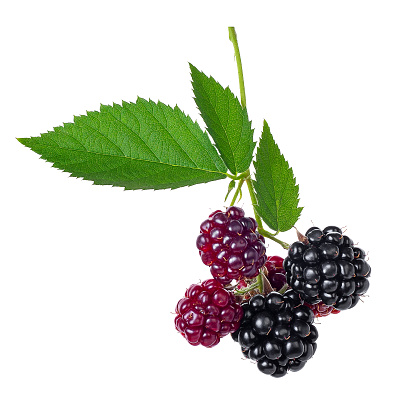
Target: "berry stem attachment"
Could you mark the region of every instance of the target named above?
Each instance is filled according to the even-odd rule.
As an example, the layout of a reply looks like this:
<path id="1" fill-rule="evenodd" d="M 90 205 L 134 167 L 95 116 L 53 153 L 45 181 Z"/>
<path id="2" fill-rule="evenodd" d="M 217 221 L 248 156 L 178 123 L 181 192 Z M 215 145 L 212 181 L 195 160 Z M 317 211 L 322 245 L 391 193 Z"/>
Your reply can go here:
<path id="1" fill-rule="evenodd" d="M 281 245 L 284 249 L 288 250 L 290 246 L 289 244 L 278 239 L 272 234 L 266 230 L 259 226 L 258 230 L 261 235 L 274 241 Z"/>
<path id="2" fill-rule="evenodd" d="M 245 179 L 250 196 L 251 201 L 253 206 L 255 218 L 258 225 L 259 230 L 263 228 L 262 221 L 256 210 L 256 206 L 258 205 L 257 198 L 254 189 L 251 177 L 249 176 Z"/>
<path id="3" fill-rule="evenodd" d="M 236 289 L 233 293 L 236 295 L 244 295 L 254 290 L 259 288 L 257 280 L 256 282 L 247 287 L 246 287 L 242 289 Z"/>
<path id="4" fill-rule="evenodd" d="M 229 173 L 225 173 L 226 176 L 233 180 L 239 180 L 243 178 L 247 178 L 250 174 L 250 171 L 248 170 L 238 175 L 233 175 Z"/>
<path id="5" fill-rule="evenodd" d="M 245 179 L 243 178 L 241 179 L 240 179 L 236 190 L 234 195 L 231 201 L 230 206 L 233 206 L 237 199 L 239 194 L 241 193 L 241 189 L 243 184 L 245 181 Z"/>
<path id="6" fill-rule="evenodd" d="M 229 38 L 233 45 L 237 64 L 239 80 L 240 92 L 241 100 L 241 104 L 243 108 L 246 108 L 246 97 L 244 83 L 243 73 L 240 53 L 237 39 L 237 35 L 234 27 L 229 27 Z"/>
<path id="7" fill-rule="evenodd" d="M 257 281 L 258 289 L 261 294 L 263 293 L 264 286 L 263 285 L 263 276 L 261 272 L 257 277 L 256 279 Z"/>
<path id="8" fill-rule="evenodd" d="M 287 285 L 289 284 L 285 284 L 278 292 L 278 293 L 283 294 L 285 293 L 289 286 Z"/>
<path id="9" fill-rule="evenodd" d="M 272 292 L 273 290 L 272 286 L 271 286 L 270 282 L 267 277 L 266 273 L 262 270 L 261 270 L 260 274 L 262 279 L 263 289 L 262 294 L 266 295 Z"/>

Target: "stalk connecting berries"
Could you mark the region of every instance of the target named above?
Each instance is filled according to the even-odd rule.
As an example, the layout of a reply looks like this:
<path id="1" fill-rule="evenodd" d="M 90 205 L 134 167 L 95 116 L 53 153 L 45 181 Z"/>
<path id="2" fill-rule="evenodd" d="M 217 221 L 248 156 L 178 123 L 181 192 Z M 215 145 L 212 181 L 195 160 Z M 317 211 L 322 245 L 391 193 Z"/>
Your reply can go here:
<path id="1" fill-rule="evenodd" d="M 232 334 L 232 338 L 240 344 L 244 356 L 256 362 L 259 370 L 274 377 L 282 377 L 289 371 L 299 371 L 314 354 L 317 346 L 318 331 L 313 324 L 314 316 L 310 308 L 303 306 L 299 295 L 290 289 L 283 295 L 274 291 L 265 296 L 260 294 L 253 296 L 248 302 L 241 304 L 244 312 L 240 328 Z"/>
<path id="2" fill-rule="evenodd" d="M 195 284 L 191 285 L 185 292 L 185 297 L 178 302 L 176 309 L 175 325 L 177 330 L 182 334 L 191 345 L 201 345 L 207 347 L 212 347 L 218 344 L 221 338 L 237 330 L 243 315 L 243 311 L 240 305 L 236 303 L 234 296 L 228 291 L 215 279 L 205 280 L 201 285 Z"/>
<path id="3" fill-rule="evenodd" d="M 238 280 L 242 278 L 252 278 L 258 275 L 260 268 L 266 263 L 266 248 L 264 244 L 265 240 L 263 236 L 258 233 L 256 220 L 246 216 L 242 208 L 231 206 L 224 212 L 218 210 L 212 213 L 207 220 L 203 221 L 200 227 L 200 233 L 197 239 L 196 245 L 199 251 L 202 262 L 209 267 L 212 275 L 215 279 L 224 285 L 230 284 L 234 280 Z"/>
<path id="4" fill-rule="evenodd" d="M 371 268 L 365 260 L 365 254 L 363 250 L 354 246 L 353 241 L 347 236 L 343 234 L 340 228 L 333 226 L 329 226 L 322 230 L 317 227 L 310 228 L 306 233 L 304 242 L 298 241 L 292 244 L 289 249 L 288 254 L 283 264 L 287 274 L 288 283 L 292 289 L 298 293 L 304 301 L 312 305 L 321 302 L 338 310 L 344 310 L 352 308 L 358 303 L 360 296 L 366 293 L 369 287 L 368 278 L 371 272 Z"/>

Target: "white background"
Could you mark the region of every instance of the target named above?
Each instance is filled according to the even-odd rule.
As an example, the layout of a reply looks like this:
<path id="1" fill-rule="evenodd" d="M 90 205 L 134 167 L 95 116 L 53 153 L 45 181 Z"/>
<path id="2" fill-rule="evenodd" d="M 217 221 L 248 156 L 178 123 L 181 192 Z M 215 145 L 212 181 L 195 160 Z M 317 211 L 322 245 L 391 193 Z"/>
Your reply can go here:
<path id="1" fill-rule="evenodd" d="M 415 315 L 414 232 L 414 157 L 416 94 L 416 9 L 414 1 L 330 1 L 262 2 L 20 1 L 2 2 L 0 21 L 1 56 L 0 145 L 1 210 L 0 307 L 0 415 L 116 415 L 161 414 L 202 415 L 265 412 L 315 412 L 340 415 L 410 414 L 413 390 L 409 378 L 414 376 Z M 210 277 L 194 246 L 200 223 L 214 209 L 223 208 L 226 180 L 173 191 L 132 191 L 96 186 L 53 169 L 14 138 L 35 136 L 103 104 L 135 100 L 137 95 L 179 107 L 203 124 L 192 98 L 188 61 L 238 94 L 237 72 L 227 26 L 236 26 L 243 63 L 249 113 L 258 139 L 264 117 L 293 169 L 300 185 L 301 205 L 305 207 L 297 226 L 303 232 L 312 224 L 348 226 L 348 235 L 369 253 L 372 272 L 369 296 L 352 310 L 320 320 L 317 353 L 304 369 L 278 380 L 261 374 L 252 363 L 243 360 L 238 346 L 228 337 L 213 349 L 189 346 L 173 328 L 174 307 L 188 285 Z M 284 255 L 283 249 L 271 242 L 267 253 Z M 296 234 L 292 231 L 282 234 L 284 241 L 293 242 Z M 242 203 L 248 214 L 252 215 L 246 191 Z"/>

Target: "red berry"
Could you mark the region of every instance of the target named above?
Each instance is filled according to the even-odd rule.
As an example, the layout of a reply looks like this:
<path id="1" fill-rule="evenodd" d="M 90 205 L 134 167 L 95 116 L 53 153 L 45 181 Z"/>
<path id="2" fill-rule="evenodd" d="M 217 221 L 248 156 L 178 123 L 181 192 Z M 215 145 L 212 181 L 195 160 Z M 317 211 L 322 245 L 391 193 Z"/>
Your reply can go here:
<path id="1" fill-rule="evenodd" d="M 200 254 L 202 262 L 209 267 L 213 277 L 222 284 L 226 285 L 232 282 L 232 280 L 238 280 L 244 278 L 252 278 L 258 275 L 260 268 L 266 263 L 266 248 L 264 244 L 264 237 L 259 234 L 257 230 L 257 223 L 253 218 L 245 217 L 244 211 L 240 207 L 231 206 L 224 212 L 218 210 L 213 212 L 207 220 L 203 221 L 200 227 L 200 233 L 197 239 L 196 244 Z"/>
<path id="2" fill-rule="evenodd" d="M 270 256 L 267 258 L 266 267 L 267 267 L 269 271 L 273 269 L 283 269 L 283 263 L 284 259 L 282 257 L 276 256 Z"/>
<path id="3" fill-rule="evenodd" d="M 201 285 L 193 284 L 185 291 L 185 297 L 178 301 L 176 308 L 175 327 L 191 345 L 202 345 L 206 347 L 212 347 L 218 344 L 221 338 L 236 331 L 239 327 L 243 315 L 243 311 L 241 307 L 236 301 L 233 294 L 224 289 L 221 283 L 213 279 L 204 281 Z"/>
<path id="4" fill-rule="evenodd" d="M 278 256 L 269 256 L 266 261 L 265 266 L 268 272 L 268 279 L 272 287 L 277 291 L 279 290 L 287 283 L 286 278 L 286 273 L 283 267 L 283 263 L 284 259 Z"/>
<path id="5" fill-rule="evenodd" d="M 331 314 L 337 314 L 341 311 L 336 309 L 332 306 L 324 304 L 321 300 L 321 302 L 312 305 L 304 301 L 304 305 L 310 308 L 313 312 L 316 318 L 317 317 L 323 317 L 327 316 Z"/>

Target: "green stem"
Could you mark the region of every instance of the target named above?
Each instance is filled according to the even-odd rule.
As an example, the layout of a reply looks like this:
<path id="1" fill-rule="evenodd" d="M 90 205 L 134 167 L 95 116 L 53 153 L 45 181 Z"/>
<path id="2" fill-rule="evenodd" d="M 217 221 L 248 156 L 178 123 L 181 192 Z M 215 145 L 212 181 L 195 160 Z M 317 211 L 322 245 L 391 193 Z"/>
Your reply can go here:
<path id="1" fill-rule="evenodd" d="M 229 178 L 233 180 L 239 180 L 248 177 L 250 174 L 249 170 L 246 171 L 238 175 L 233 175 L 229 173 L 225 173 L 225 175 Z"/>
<path id="2" fill-rule="evenodd" d="M 235 202 L 241 189 L 243 182 L 246 182 L 253 207 L 255 218 L 258 224 L 258 230 L 260 234 L 280 244 L 283 248 L 288 249 L 290 245 L 278 239 L 272 234 L 264 229 L 262 221 L 257 212 L 256 207 L 258 204 L 257 198 L 255 193 L 249 169 L 247 171 L 238 176 L 232 176 L 227 174 L 228 177 L 235 180 L 239 180 L 239 185 L 231 203 L 232 206 Z M 235 54 L 237 65 L 239 81 L 241 101 L 242 108 L 246 108 L 246 98 L 243 74 L 241 59 L 237 38 L 237 35 L 234 27 L 229 27 L 229 38 L 234 47 Z M 257 278 L 259 285 L 263 288 L 262 278 Z"/>
<path id="3" fill-rule="evenodd" d="M 236 32 L 234 27 L 229 27 L 229 38 L 232 43 L 233 43 L 237 64 L 239 80 L 241 103 L 241 104 L 244 109 L 246 106 L 246 99 L 244 83 L 243 73 L 240 53 L 238 45 L 237 37 Z"/>
<path id="4" fill-rule="evenodd" d="M 281 245 L 283 248 L 287 250 L 290 246 L 289 244 L 278 239 L 272 234 L 261 227 L 259 226 L 258 230 L 261 235 L 274 241 Z"/>
<path id="5" fill-rule="evenodd" d="M 241 191 L 242 186 L 245 180 L 244 178 L 243 178 L 239 180 L 238 186 L 236 190 L 234 195 L 230 204 L 230 206 L 232 206 L 234 205 L 236 201 L 240 191 Z"/>
<path id="6" fill-rule="evenodd" d="M 256 210 L 256 208 L 257 204 L 258 204 L 253 185 L 252 180 L 250 176 L 246 177 L 246 182 L 250 196 L 250 197 L 253 207 L 255 218 L 257 222 L 259 230 L 263 228 L 262 221 Z"/>
<path id="7" fill-rule="evenodd" d="M 289 286 L 286 284 L 278 291 L 278 293 L 283 294 L 285 293 Z"/>
<path id="8" fill-rule="evenodd" d="M 259 291 L 262 295 L 263 291 L 263 278 L 261 272 L 257 277 L 257 283 L 258 285 Z"/>
<path id="9" fill-rule="evenodd" d="M 239 295 L 244 295 L 249 292 L 258 288 L 258 283 L 256 280 L 256 282 L 247 287 L 246 287 L 242 289 L 238 289 L 234 291 L 234 294 Z"/>

